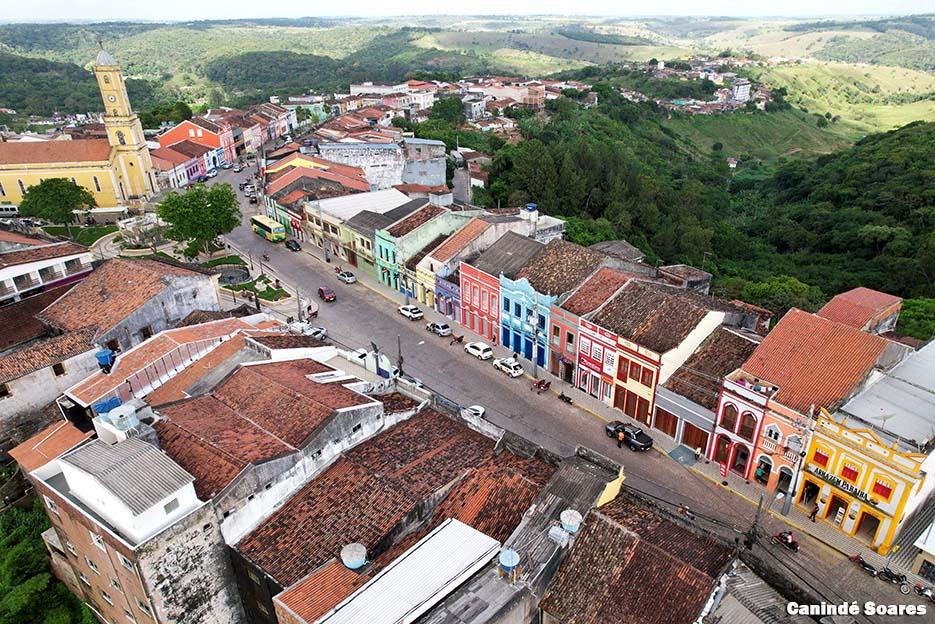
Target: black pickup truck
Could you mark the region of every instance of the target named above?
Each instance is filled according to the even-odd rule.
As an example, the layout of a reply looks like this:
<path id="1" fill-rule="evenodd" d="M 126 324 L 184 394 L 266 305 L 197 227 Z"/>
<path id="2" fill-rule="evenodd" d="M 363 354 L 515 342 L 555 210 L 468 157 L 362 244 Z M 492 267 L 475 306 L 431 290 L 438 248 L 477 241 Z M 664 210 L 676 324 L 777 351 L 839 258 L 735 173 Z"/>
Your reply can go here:
<path id="1" fill-rule="evenodd" d="M 650 450 L 653 445 L 653 441 L 651 437 L 644 433 L 642 429 L 634 425 L 622 423 L 621 421 L 613 421 L 604 426 L 606 434 L 609 438 L 617 439 L 618 434 L 621 430 L 624 435 L 623 443 L 629 447 L 632 451 L 643 451 Z"/>

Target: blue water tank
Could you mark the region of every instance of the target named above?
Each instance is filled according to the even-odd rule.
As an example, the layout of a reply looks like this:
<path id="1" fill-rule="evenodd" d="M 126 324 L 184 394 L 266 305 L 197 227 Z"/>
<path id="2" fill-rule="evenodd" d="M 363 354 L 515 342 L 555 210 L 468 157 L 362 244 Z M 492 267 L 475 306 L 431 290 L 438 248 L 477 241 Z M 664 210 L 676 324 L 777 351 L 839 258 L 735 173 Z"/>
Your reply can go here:
<path id="1" fill-rule="evenodd" d="M 346 567 L 352 570 L 358 569 L 365 565 L 366 561 L 366 548 L 363 544 L 357 543 L 352 543 L 342 547 L 340 554 L 342 561 Z"/>
<path id="2" fill-rule="evenodd" d="M 527 211 L 532 212 L 537 211 L 537 204 L 535 203 L 528 203 L 526 206 Z"/>
<path id="3" fill-rule="evenodd" d="M 573 509 L 567 509 L 560 513 L 560 519 L 563 529 L 570 534 L 576 533 L 579 529 L 582 519 L 582 515 L 577 511 Z"/>
<path id="4" fill-rule="evenodd" d="M 95 356 L 101 368 L 110 367 L 113 363 L 114 359 L 114 355 L 113 351 L 107 348 L 103 348 L 97 352 L 96 352 Z"/>
<path id="5" fill-rule="evenodd" d="M 518 553 L 511 549 L 504 549 L 500 552 L 498 560 L 501 570 L 505 573 L 509 573 L 513 571 L 519 563 L 520 557 Z"/>
<path id="6" fill-rule="evenodd" d="M 122 404 L 120 397 L 111 397 L 92 405 L 92 409 L 96 415 L 104 415 Z"/>

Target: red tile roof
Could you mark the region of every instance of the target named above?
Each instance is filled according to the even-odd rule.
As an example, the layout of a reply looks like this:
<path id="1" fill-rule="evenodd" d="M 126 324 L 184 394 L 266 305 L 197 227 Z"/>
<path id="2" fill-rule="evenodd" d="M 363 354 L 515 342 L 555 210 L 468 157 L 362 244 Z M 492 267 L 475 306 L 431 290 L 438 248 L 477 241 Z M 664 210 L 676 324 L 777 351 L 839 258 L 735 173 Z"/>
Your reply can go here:
<path id="1" fill-rule="evenodd" d="M 43 339 L 35 343 L 31 343 L 0 357 L 0 383 L 6 382 L 53 365 L 93 349 L 94 328 L 86 328 Z"/>
<path id="2" fill-rule="evenodd" d="M 420 193 L 424 194 L 433 193 L 441 193 L 449 191 L 448 185 L 431 185 L 408 183 L 393 185 L 394 188 L 406 194 L 413 193 Z"/>
<path id="3" fill-rule="evenodd" d="M 451 482 L 463 476 L 468 469 L 481 464 L 492 456 L 494 441 L 471 430 L 461 423 L 432 411 L 419 414 L 349 451 L 326 471 L 303 488 L 268 519 L 243 539 L 236 548 L 285 587 L 293 584 L 311 571 L 339 554 L 341 548 L 351 542 L 361 542 L 371 551 L 384 541 L 394 527 L 426 500 Z"/>
<path id="4" fill-rule="evenodd" d="M 722 326 L 709 335 L 684 363 L 669 378 L 663 385 L 668 389 L 695 402 L 700 405 L 712 410 L 717 406 L 720 388 L 724 377 L 742 366 L 761 342 L 762 336 Z"/>
<path id="5" fill-rule="evenodd" d="M 190 161 L 193 157 L 174 150 L 172 147 L 150 149 L 151 157 L 163 160 L 174 166 L 184 164 Z"/>
<path id="6" fill-rule="evenodd" d="M 370 571 L 360 573 L 350 570 L 337 560 L 333 559 L 320 567 L 298 583 L 276 596 L 275 600 L 283 604 L 306 623 L 312 624 L 371 579 Z"/>
<path id="7" fill-rule="evenodd" d="M 588 515 L 570 553 L 563 561 L 549 586 L 541 604 L 541 609 L 565 624 L 608 624 L 622 622 L 629 624 L 689 624 L 697 619 L 711 594 L 717 587 L 717 581 L 734 557 L 731 549 L 712 538 L 699 535 L 668 520 L 648 504 L 622 493 L 616 500 Z"/>
<path id="8" fill-rule="evenodd" d="M 582 284 L 578 288 L 560 307 L 578 316 L 585 315 L 593 311 L 602 304 L 610 299 L 616 291 L 624 285 L 634 275 L 610 268 L 602 267 L 593 275 Z"/>
<path id="9" fill-rule="evenodd" d="M 74 284 L 70 284 L 48 290 L 25 298 L 18 302 L 10 304 L 0 308 L 0 352 L 27 341 L 47 335 L 45 326 L 34 316 L 69 290 Z"/>
<path id="10" fill-rule="evenodd" d="M 0 252 L 0 268 L 30 263 L 55 258 L 62 258 L 89 252 L 88 248 L 71 242 L 54 243 L 34 246 L 22 249 Z"/>
<path id="11" fill-rule="evenodd" d="M 284 189 L 290 184 L 303 179 L 311 181 L 318 180 L 324 180 L 338 183 L 351 190 L 366 192 L 370 190 L 370 184 L 364 179 L 317 168 L 296 166 L 276 178 L 273 182 L 268 185 L 267 194 L 272 195 Z"/>
<path id="12" fill-rule="evenodd" d="M 0 142 L 0 165 L 9 165 L 39 163 L 108 162 L 111 154 L 111 147 L 107 139 L 87 139 L 81 140 L 41 141 L 29 142 Z"/>
<path id="13" fill-rule="evenodd" d="M 886 313 L 889 309 L 900 305 L 903 299 L 889 294 L 863 287 L 858 287 L 835 296 L 818 311 L 817 315 L 827 319 L 862 329 L 873 319 Z"/>
<path id="14" fill-rule="evenodd" d="M 798 309 L 791 309 L 767 336 L 742 367 L 746 373 L 780 388 L 774 399 L 781 404 L 804 413 L 808 412 L 811 406 L 832 408 L 852 394 L 862 383 L 887 348 L 888 340 Z"/>
<path id="15" fill-rule="evenodd" d="M 210 151 L 214 151 L 216 148 L 205 146 L 190 140 L 185 140 L 172 144 L 167 148 L 184 155 L 188 155 L 189 159 L 200 157 Z"/>
<path id="16" fill-rule="evenodd" d="M 561 295 L 571 290 L 598 268 L 604 256 L 597 252 L 573 243 L 558 239 L 548 243 L 545 248 L 530 259 L 514 276 L 513 280 L 527 279 L 534 289 L 540 293 L 551 295 Z"/>
<path id="17" fill-rule="evenodd" d="M 93 431 L 82 432 L 68 421 L 60 421 L 51 425 L 9 451 L 10 455 L 20 466 L 27 473 L 42 467 L 80 444 L 94 435 Z"/>
<path id="18" fill-rule="evenodd" d="M 67 393 L 82 403 L 88 405 L 109 394 L 124 383 L 127 378 L 168 355 L 183 345 L 201 340 L 214 339 L 229 336 L 238 330 L 253 327 L 238 318 L 232 318 L 162 332 L 120 355 L 113 366 L 110 374 L 97 372 L 78 384 L 69 389 Z M 166 395 L 173 393 L 172 385 L 168 383 L 170 389 L 165 390 Z M 195 363 L 196 369 L 201 364 Z"/>
<path id="19" fill-rule="evenodd" d="M 121 258 L 110 259 L 66 294 L 39 314 L 39 318 L 56 327 L 67 330 L 96 325 L 102 333 L 110 329 L 139 308 L 158 293 L 171 286 L 171 277 L 195 277 L 201 274 L 176 266 L 151 260 L 133 260 Z"/>
<path id="20" fill-rule="evenodd" d="M 446 262 L 450 260 L 491 226 L 491 224 L 487 222 L 475 217 L 457 231 L 444 243 L 436 248 L 430 255 L 434 258 L 442 262 Z"/>
<path id="21" fill-rule="evenodd" d="M 34 238 L 20 234 L 19 233 L 5 230 L 0 230 L 0 242 L 13 243 L 19 245 L 42 245 L 48 243 L 45 240 Z"/>
<path id="22" fill-rule="evenodd" d="M 307 379 L 305 375 L 333 371 L 332 368 L 309 359 L 302 359 L 243 366 L 214 391 L 213 396 L 245 418 L 294 448 L 299 448 L 330 419 L 336 410 L 373 403 L 373 399 L 349 389 L 339 382 L 319 383 Z"/>
<path id="23" fill-rule="evenodd" d="M 252 337 L 252 340 L 271 349 L 285 349 L 308 348 L 327 346 L 327 343 L 310 336 L 291 334 L 271 334 L 263 333 Z"/>
<path id="24" fill-rule="evenodd" d="M 404 219 L 392 226 L 386 231 L 392 236 L 398 238 L 402 237 L 418 228 L 437 216 L 445 212 L 444 208 L 435 205 L 429 204 L 413 213 Z"/>
<path id="25" fill-rule="evenodd" d="M 246 343 L 243 334 L 237 334 L 185 368 L 160 386 L 146 397 L 146 402 L 151 406 L 156 407 L 168 403 L 182 400 L 189 397 L 185 390 L 209 374 L 217 367 L 244 347 Z"/>

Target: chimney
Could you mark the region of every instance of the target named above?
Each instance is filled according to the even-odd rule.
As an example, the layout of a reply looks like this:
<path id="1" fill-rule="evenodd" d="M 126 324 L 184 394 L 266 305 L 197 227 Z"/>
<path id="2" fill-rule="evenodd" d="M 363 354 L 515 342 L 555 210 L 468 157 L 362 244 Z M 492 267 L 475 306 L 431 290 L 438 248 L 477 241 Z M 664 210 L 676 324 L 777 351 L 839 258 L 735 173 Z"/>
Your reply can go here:
<path id="1" fill-rule="evenodd" d="M 433 192 L 429 194 L 429 201 L 431 205 L 443 207 L 449 206 L 453 204 L 453 193 L 449 190 L 444 192 Z"/>

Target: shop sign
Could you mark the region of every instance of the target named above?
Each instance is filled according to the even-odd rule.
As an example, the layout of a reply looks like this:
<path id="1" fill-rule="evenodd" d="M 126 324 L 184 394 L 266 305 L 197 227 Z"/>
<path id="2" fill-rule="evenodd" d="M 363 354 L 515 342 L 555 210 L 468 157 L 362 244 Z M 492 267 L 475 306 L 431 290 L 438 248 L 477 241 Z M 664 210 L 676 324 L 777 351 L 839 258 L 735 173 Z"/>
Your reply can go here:
<path id="1" fill-rule="evenodd" d="M 806 469 L 825 481 L 846 492 L 864 501 L 869 501 L 869 495 L 865 492 L 859 489 L 853 485 L 834 475 L 832 475 L 821 469 L 809 464 Z"/>

